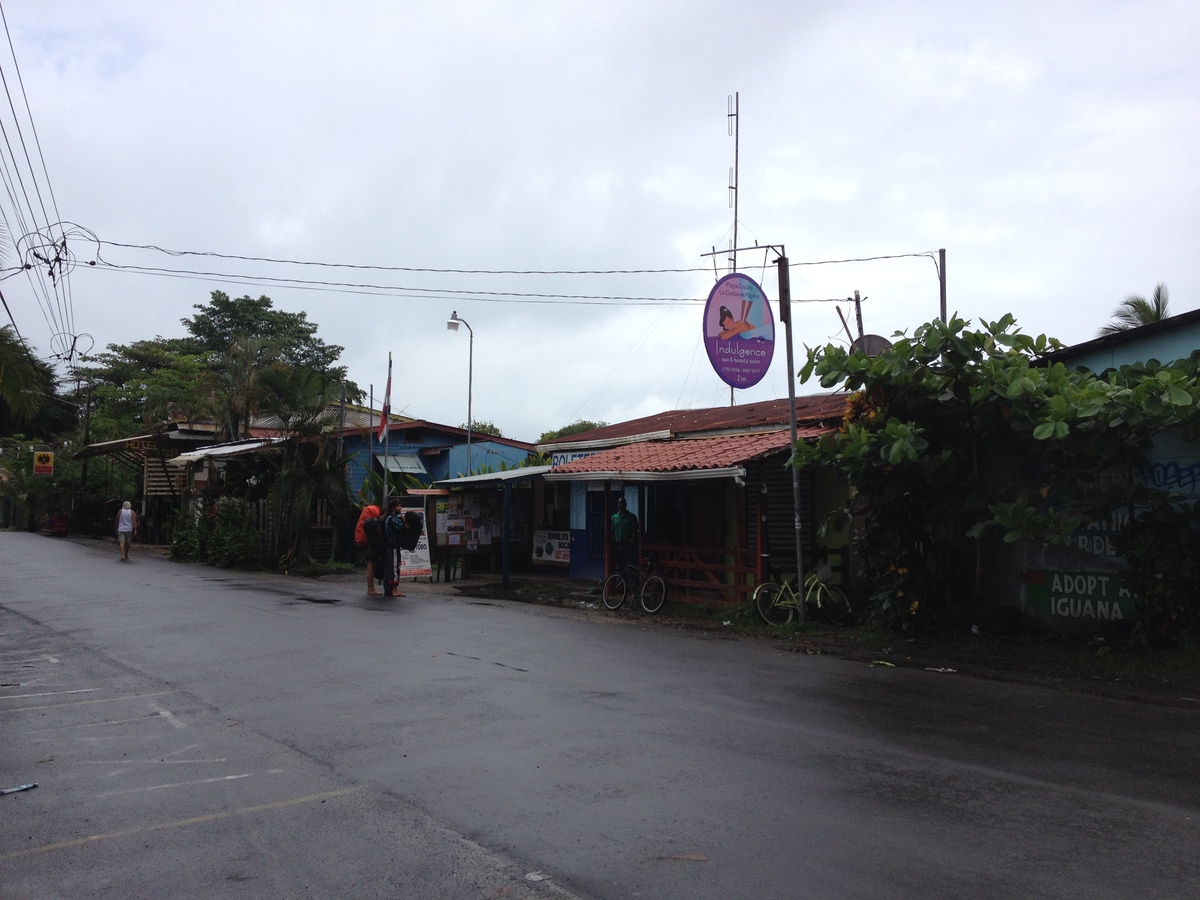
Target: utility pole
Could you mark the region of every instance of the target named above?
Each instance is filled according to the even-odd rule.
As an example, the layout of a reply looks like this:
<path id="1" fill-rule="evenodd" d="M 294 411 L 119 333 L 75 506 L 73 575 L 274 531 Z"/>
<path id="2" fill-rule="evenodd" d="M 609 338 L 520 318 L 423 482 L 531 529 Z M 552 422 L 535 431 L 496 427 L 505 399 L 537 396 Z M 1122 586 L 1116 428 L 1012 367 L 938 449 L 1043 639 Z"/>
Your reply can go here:
<path id="1" fill-rule="evenodd" d="M 793 449 L 798 441 L 796 414 L 794 343 L 792 328 L 790 290 L 790 271 L 784 245 L 755 245 L 752 249 L 760 251 L 775 250 L 780 254 L 775 261 L 778 271 L 779 295 L 779 318 L 786 328 L 786 353 L 791 445 Z M 795 542 L 798 588 L 803 593 L 804 575 L 802 540 L 802 524 L 799 471 L 792 467 L 792 485 Z M 802 602 L 798 611 L 801 623 L 806 618 Z"/>
<path id="2" fill-rule="evenodd" d="M 787 333 L 786 354 L 788 374 L 790 438 L 793 451 L 798 440 L 795 394 L 795 375 L 792 326 L 790 303 L 790 273 L 784 249 L 781 245 L 779 249 L 780 255 L 776 261 L 778 272 L 780 319 L 785 324 Z M 804 588 L 802 538 L 802 527 L 799 473 L 797 468 L 791 467 L 793 502 L 795 547 L 797 570 L 797 590 L 802 597 Z M 805 605 L 802 601 L 798 606 L 799 621 L 803 624 L 806 614 Z"/>
<path id="3" fill-rule="evenodd" d="M 940 316 L 943 323 L 947 322 L 947 292 L 946 269 L 946 250 L 943 248 L 939 250 L 939 270 L 940 292 Z"/>

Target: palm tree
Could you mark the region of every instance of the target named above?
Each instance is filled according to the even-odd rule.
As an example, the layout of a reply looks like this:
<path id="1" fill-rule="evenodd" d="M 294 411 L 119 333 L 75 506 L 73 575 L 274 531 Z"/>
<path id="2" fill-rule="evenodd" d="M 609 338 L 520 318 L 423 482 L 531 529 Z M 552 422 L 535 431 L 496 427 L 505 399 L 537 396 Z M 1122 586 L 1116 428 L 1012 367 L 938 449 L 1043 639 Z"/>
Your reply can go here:
<path id="1" fill-rule="evenodd" d="M 228 440 L 235 441 L 249 436 L 251 423 L 265 401 L 263 380 L 277 354 L 277 347 L 266 338 L 238 333 L 234 337 L 226 350 L 214 358 L 211 375 L 213 392 L 225 421 L 224 428 Z"/>
<path id="2" fill-rule="evenodd" d="M 1156 288 L 1151 301 L 1139 295 L 1129 295 L 1113 313 L 1114 321 L 1104 326 L 1098 333 L 1101 337 L 1119 333 L 1135 328 L 1161 321 L 1169 317 L 1168 300 L 1168 290 L 1165 283 L 1159 283 Z"/>
<path id="3" fill-rule="evenodd" d="M 41 406 L 44 396 L 42 376 L 27 347 L 11 326 L 0 327 L 0 399 L 7 403 L 15 418 L 26 420 L 31 419 Z"/>
<path id="4" fill-rule="evenodd" d="M 272 425 L 280 429 L 284 437 L 268 496 L 270 512 L 274 523 L 272 557 L 279 564 L 296 563 L 309 556 L 309 535 L 322 509 L 335 521 L 342 521 L 349 515 L 350 499 L 344 473 L 344 460 L 336 459 L 328 432 L 336 423 L 336 403 L 342 386 L 313 370 L 277 364 L 262 371 L 260 386 L 263 392 L 262 411 L 268 414 Z"/>

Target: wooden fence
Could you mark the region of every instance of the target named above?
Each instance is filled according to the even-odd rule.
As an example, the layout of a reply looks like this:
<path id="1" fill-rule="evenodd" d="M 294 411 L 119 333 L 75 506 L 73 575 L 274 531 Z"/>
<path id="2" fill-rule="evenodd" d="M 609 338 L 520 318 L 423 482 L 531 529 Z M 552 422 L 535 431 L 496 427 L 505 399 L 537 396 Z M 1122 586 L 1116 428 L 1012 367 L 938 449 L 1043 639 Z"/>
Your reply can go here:
<path id="1" fill-rule="evenodd" d="M 753 550 L 741 549 L 685 547 L 666 545 L 642 544 L 642 552 L 651 556 L 655 561 L 655 569 L 666 581 L 671 599 L 686 602 L 737 605 L 748 604 L 756 584 L 756 556 Z"/>

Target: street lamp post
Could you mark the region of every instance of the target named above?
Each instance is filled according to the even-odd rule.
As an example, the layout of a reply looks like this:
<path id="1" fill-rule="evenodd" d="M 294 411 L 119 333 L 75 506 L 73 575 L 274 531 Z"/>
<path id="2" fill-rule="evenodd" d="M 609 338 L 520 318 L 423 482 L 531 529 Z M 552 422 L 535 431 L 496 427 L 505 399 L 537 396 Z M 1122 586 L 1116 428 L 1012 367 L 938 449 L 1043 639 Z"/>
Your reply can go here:
<path id="1" fill-rule="evenodd" d="M 451 316 L 447 322 L 447 330 L 457 331 L 460 323 L 468 328 L 469 336 L 469 360 L 468 393 L 467 444 L 467 476 L 472 473 L 471 445 L 472 429 L 473 424 L 471 406 L 473 374 L 473 330 L 467 321 L 458 316 L 456 311 L 452 311 Z"/>

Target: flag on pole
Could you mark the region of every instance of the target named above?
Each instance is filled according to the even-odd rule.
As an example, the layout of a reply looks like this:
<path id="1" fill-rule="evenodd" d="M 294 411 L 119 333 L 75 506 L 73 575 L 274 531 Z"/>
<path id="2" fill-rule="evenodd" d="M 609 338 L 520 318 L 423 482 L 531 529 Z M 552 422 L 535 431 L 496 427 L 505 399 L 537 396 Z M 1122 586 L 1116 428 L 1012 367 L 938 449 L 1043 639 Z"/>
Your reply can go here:
<path id="1" fill-rule="evenodd" d="M 388 375 L 383 402 L 383 406 L 381 420 L 377 436 L 377 440 L 383 442 L 388 432 L 388 426 L 390 411 L 390 397 L 392 382 L 392 357 L 390 352 L 389 354 Z"/>

